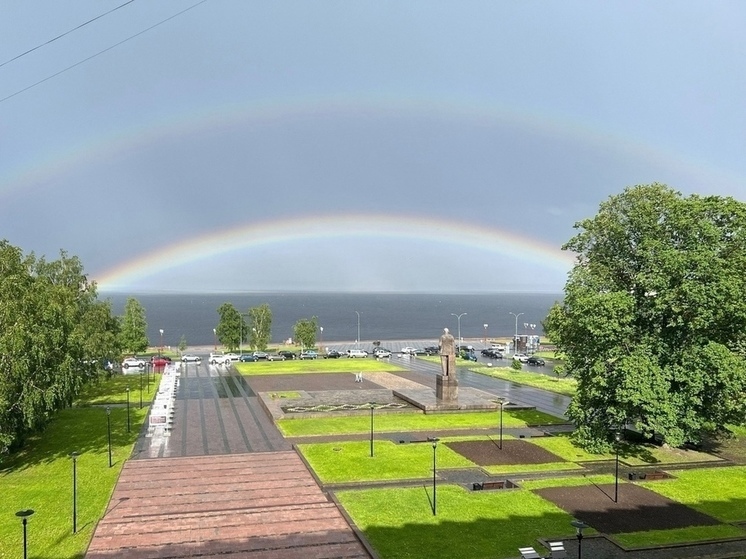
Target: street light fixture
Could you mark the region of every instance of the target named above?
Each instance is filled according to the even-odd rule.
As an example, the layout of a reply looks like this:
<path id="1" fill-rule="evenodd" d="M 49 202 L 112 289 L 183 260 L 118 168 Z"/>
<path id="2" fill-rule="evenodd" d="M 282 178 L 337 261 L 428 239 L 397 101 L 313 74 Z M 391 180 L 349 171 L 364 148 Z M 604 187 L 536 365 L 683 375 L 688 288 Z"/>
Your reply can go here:
<path id="1" fill-rule="evenodd" d="M 111 410 L 110 406 L 106 406 L 105 410 L 107 418 L 107 427 L 108 449 L 108 453 L 109 467 L 112 468 L 112 458 L 111 435 L 111 423 L 110 418 Z"/>
<path id="2" fill-rule="evenodd" d="M 142 375 L 142 371 L 140 371 L 139 374 L 139 409 L 142 409 L 143 405 L 142 392 L 143 386 Z"/>
<path id="3" fill-rule="evenodd" d="M 359 348 L 360 334 L 360 312 L 356 311 L 353 311 L 357 314 L 357 331 L 356 348 Z"/>
<path id="4" fill-rule="evenodd" d="M 369 402 L 370 410 L 370 457 L 374 457 L 373 436 L 373 418 L 374 402 Z"/>
<path id="5" fill-rule="evenodd" d="M 578 559 L 582 559 L 582 548 L 583 530 L 589 527 L 588 525 L 581 521 L 577 520 L 573 520 L 571 523 L 572 526 L 576 528 L 576 535 L 578 542 Z"/>
<path id="6" fill-rule="evenodd" d="M 23 558 L 27 559 L 27 526 L 28 518 L 36 512 L 32 509 L 25 509 L 15 513 L 16 516 L 22 519 L 23 533 Z"/>
<path id="7" fill-rule="evenodd" d="M 217 337 L 216 328 L 213 328 L 214 340 L 214 350 L 217 350 Z"/>
<path id="8" fill-rule="evenodd" d="M 499 449 L 502 450 L 503 448 L 503 407 L 505 403 L 506 399 L 503 397 L 499 397 L 497 400 L 499 404 L 500 408 L 500 416 L 499 439 Z"/>
<path id="9" fill-rule="evenodd" d="M 161 356 L 163 351 L 163 338 L 164 330 L 162 329 L 159 330 L 160 334 L 160 345 L 159 356 Z"/>
<path id="10" fill-rule="evenodd" d="M 69 455 L 72 459 L 73 463 L 73 509 L 73 534 L 77 533 L 77 477 L 76 466 L 77 460 L 79 453 L 74 451 Z"/>
<path id="11" fill-rule="evenodd" d="M 485 348 L 487 345 L 487 338 L 488 338 L 487 334 L 488 324 L 486 323 L 482 326 L 484 326 L 484 342 Z"/>
<path id="12" fill-rule="evenodd" d="M 467 314 L 466 312 L 459 314 L 451 313 L 452 316 L 456 316 L 458 321 L 458 329 L 459 347 L 459 351 L 461 350 L 460 346 L 462 345 L 463 341 L 461 337 L 461 333 L 460 324 L 461 317 Z"/>
<path id="13" fill-rule="evenodd" d="M 614 435 L 615 441 L 615 489 L 614 502 L 617 503 L 618 501 L 619 475 L 619 444 L 622 438 L 622 434 L 620 430 L 616 430 Z"/>
<path id="14" fill-rule="evenodd" d="M 433 506 L 432 508 L 434 517 L 437 513 L 437 509 L 436 486 L 436 452 L 437 444 L 440 438 L 434 437 L 426 439 L 432 443 L 433 453 Z"/>
<path id="15" fill-rule="evenodd" d="M 321 326 L 319 327 L 320 331 L 320 350 L 323 351 L 323 333 L 324 329 L 323 326 Z"/>
<path id="16" fill-rule="evenodd" d="M 511 312 L 508 313 L 512 315 L 515 317 L 515 322 L 514 341 L 514 353 L 518 353 L 518 336 L 517 332 L 518 326 L 518 318 L 524 314 L 526 313 L 518 313 L 518 314 Z"/>
<path id="17" fill-rule="evenodd" d="M 129 386 L 126 387 L 127 409 L 127 432 L 129 433 L 131 432 L 130 413 L 130 390 Z"/>

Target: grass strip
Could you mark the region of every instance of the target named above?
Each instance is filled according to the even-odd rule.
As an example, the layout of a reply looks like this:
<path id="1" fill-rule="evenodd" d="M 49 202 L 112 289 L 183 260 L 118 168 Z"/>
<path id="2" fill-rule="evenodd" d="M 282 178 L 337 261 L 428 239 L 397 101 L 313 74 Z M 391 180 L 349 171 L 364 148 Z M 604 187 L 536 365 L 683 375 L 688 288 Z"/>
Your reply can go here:
<path id="1" fill-rule="evenodd" d="M 369 372 L 396 372 L 406 370 L 392 363 L 388 360 L 362 359 L 351 359 L 344 358 L 338 359 L 295 360 L 270 362 L 262 361 L 243 363 L 234 363 L 235 367 L 240 374 L 248 376 L 257 375 L 300 374 L 313 373 L 346 373 Z"/>
<path id="2" fill-rule="evenodd" d="M 142 380 L 139 374 L 117 374 L 108 379 L 102 379 L 92 382 L 85 387 L 74 404 L 75 406 L 121 404 L 126 404 L 127 398 L 127 390 L 128 386 L 130 390 L 129 398 L 131 406 L 139 406 L 141 379 L 142 381 L 142 397 L 144 406 L 152 400 L 158 388 L 161 378 L 160 374 L 142 372 Z"/>
<path id="3" fill-rule="evenodd" d="M 390 441 L 374 441 L 373 457 L 370 456 L 370 441 L 346 442 L 307 444 L 299 444 L 298 448 L 321 481 L 325 483 L 336 483 L 427 478 L 432 477 L 433 457 L 433 447 L 429 444 L 397 444 Z M 436 469 L 474 467 L 474 463 L 441 444 L 436 449 Z"/>
<path id="4" fill-rule="evenodd" d="M 499 412 L 475 412 L 432 414 L 414 413 L 384 413 L 376 412 L 374 416 L 374 432 L 379 433 L 387 432 L 422 431 L 431 431 L 451 429 L 482 429 L 495 428 L 499 423 Z M 340 416 L 281 419 L 276 422 L 283 435 L 292 437 L 368 433 L 370 429 L 370 417 L 367 413 L 351 416 Z M 503 412 L 503 428 L 523 428 L 530 424 L 559 422 L 563 420 L 532 410 L 517 410 Z"/>
<path id="5" fill-rule="evenodd" d="M 577 386 L 577 381 L 573 378 L 562 378 L 552 377 L 539 373 L 524 371 L 517 371 L 508 367 L 487 367 L 481 366 L 470 368 L 473 372 L 541 389 L 568 396 L 574 396 Z"/>
<path id="6" fill-rule="evenodd" d="M 723 524 L 711 526 L 697 526 L 667 530 L 654 530 L 613 535 L 613 539 L 628 548 L 634 548 L 685 543 L 691 543 L 710 540 L 715 540 L 723 538 L 742 537 L 746 536 L 746 531 L 735 526 Z"/>
<path id="7" fill-rule="evenodd" d="M 548 555 L 535 540 L 540 537 L 572 537 L 569 515 L 551 503 L 527 491 L 520 490 L 471 492 L 459 486 L 437 485 L 436 516 L 432 510 L 432 486 L 424 483 L 422 487 L 387 489 L 373 489 L 337 492 L 337 497 L 354 522 L 363 532 L 380 557 L 387 559 L 451 559 L 455 557 L 468 557 L 472 559 L 496 559 L 515 558 L 519 547 L 531 545 Z"/>

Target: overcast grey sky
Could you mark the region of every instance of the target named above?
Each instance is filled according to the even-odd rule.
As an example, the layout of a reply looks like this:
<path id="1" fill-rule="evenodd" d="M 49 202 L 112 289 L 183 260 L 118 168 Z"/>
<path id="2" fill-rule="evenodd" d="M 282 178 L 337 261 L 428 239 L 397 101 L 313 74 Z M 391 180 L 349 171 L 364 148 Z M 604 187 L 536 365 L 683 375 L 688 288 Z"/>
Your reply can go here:
<path id="1" fill-rule="evenodd" d="M 106 290 L 206 291 L 247 290 L 414 291 L 561 291 L 570 262 L 558 249 L 572 234 L 575 221 L 594 215 L 600 202 L 630 185 L 660 181 L 682 191 L 746 197 L 746 33 L 746 4 L 739 2 L 348 1 L 295 2 L 92 0 L 71 1 L 4 1 L 0 27 L 0 236 L 25 251 L 56 258 L 61 248 L 81 258 L 89 274 Z M 11 59 L 121 5 L 118 9 L 15 60 Z"/>

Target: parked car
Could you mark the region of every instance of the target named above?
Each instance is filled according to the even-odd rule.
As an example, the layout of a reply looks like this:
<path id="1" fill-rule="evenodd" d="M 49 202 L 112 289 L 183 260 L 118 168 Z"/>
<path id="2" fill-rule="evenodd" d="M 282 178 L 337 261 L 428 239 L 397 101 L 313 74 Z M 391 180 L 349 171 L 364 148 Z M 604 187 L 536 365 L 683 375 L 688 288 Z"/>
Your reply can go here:
<path id="1" fill-rule="evenodd" d="M 402 354 L 406 354 L 413 355 L 416 350 L 416 348 L 408 346 L 407 346 L 405 347 L 404 347 L 400 350 Z"/>
<path id="2" fill-rule="evenodd" d="M 242 362 L 256 362 L 257 358 L 252 354 L 241 354 L 239 357 L 239 361 Z"/>
<path id="3" fill-rule="evenodd" d="M 191 354 L 186 354 L 184 355 L 183 355 L 181 360 L 185 363 L 192 362 L 200 363 L 202 358 L 197 355 Z"/>
<path id="4" fill-rule="evenodd" d="M 151 360 L 151 364 L 156 368 L 162 368 L 164 367 L 171 362 L 171 360 L 164 357 L 154 356 Z"/>
<path id="5" fill-rule="evenodd" d="M 421 348 L 416 348 L 412 353 L 412 355 L 420 356 L 424 356 L 428 355 L 427 351 Z"/>
<path id="6" fill-rule="evenodd" d="M 504 344 L 498 343 L 493 343 L 490 345 L 490 349 L 495 350 L 502 352 L 504 352 L 506 348 Z"/>
<path id="7" fill-rule="evenodd" d="M 367 351 L 359 349 L 350 349 L 348 350 L 347 351 L 347 357 L 350 358 L 366 358 L 369 356 L 368 355 Z"/>
<path id="8" fill-rule="evenodd" d="M 544 366 L 545 364 L 545 360 L 541 358 L 533 356 L 532 356 L 527 359 L 526 363 L 529 365 L 540 366 Z"/>
<path id="9" fill-rule="evenodd" d="M 229 365 L 231 362 L 230 358 L 221 352 L 211 352 L 209 359 L 209 363 L 213 365 Z"/>
<path id="10" fill-rule="evenodd" d="M 269 361 L 284 361 L 286 360 L 285 356 L 278 354 L 268 354 L 266 359 Z"/>
<path id="11" fill-rule="evenodd" d="M 516 353 L 513 355 L 513 359 L 519 361 L 523 363 L 527 362 L 529 357 L 526 354 L 522 353 Z"/>
<path id="12" fill-rule="evenodd" d="M 303 360 L 304 359 L 315 359 L 318 357 L 318 353 L 316 351 L 312 350 L 302 350 L 300 354 L 299 358 Z"/>
<path id="13" fill-rule="evenodd" d="M 333 359 L 340 358 L 342 354 L 338 351 L 334 350 L 332 350 L 324 354 L 324 358 Z"/>
<path id="14" fill-rule="evenodd" d="M 238 354 L 234 353 L 228 353 L 224 355 L 226 357 L 232 361 L 238 361 L 240 357 Z"/>
<path id="15" fill-rule="evenodd" d="M 462 350 L 460 353 L 460 357 L 465 360 L 467 360 L 475 362 L 477 361 L 477 357 L 474 351 L 472 350 Z"/>
<path id="16" fill-rule="evenodd" d="M 123 360 L 122 365 L 121 363 L 122 368 L 127 369 L 131 367 L 140 368 L 145 368 L 146 364 L 146 360 L 134 357 L 130 357 Z"/>
<path id="17" fill-rule="evenodd" d="M 494 349 L 488 348 L 489 349 L 485 349 L 481 350 L 481 352 L 482 356 L 494 359 L 502 359 L 504 355 L 500 352 Z"/>
<path id="18" fill-rule="evenodd" d="M 280 355 L 282 355 L 288 360 L 296 359 L 297 357 L 295 353 L 291 351 L 287 350 L 281 350 L 277 352 Z"/>
<path id="19" fill-rule="evenodd" d="M 441 352 L 439 346 L 425 346 L 427 347 L 423 348 L 427 356 L 428 355 L 433 356 L 433 355 L 437 355 Z"/>
<path id="20" fill-rule="evenodd" d="M 268 358 L 268 353 L 261 351 L 256 351 L 252 353 L 257 359 L 258 360 L 264 360 Z"/>
<path id="21" fill-rule="evenodd" d="M 385 358 L 390 358 L 391 356 L 391 351 L 384 348 L 377 348 L 373 353 L 374 357 L 378 359 Z"/>

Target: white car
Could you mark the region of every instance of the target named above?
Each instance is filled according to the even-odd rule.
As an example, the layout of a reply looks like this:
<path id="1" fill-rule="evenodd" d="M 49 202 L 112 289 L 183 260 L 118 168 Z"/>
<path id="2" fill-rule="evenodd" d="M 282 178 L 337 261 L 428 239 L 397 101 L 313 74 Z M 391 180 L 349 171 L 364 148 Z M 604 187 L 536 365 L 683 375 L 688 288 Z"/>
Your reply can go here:
<path id="1" fill-rule="evenodd" d="M 231 365 L 231 360 L 229 356 L 220 352 L 211 352 L 209 358 L 209 363 L 213 365 Z"/>
<path id="2" fill-rule="evenodd" d="M 523 353 L 517 353 L 513 355 L 513 359 L 519 361 L 523 363 L 527 362 L 529 358 L 529 356 Z"/>
<path id="3" fill-rule="evenodd" d="M 384 349 L 380 349 L 375 351 L 374 352 L 374 357 L 378 358 L 379 359 L 386 358 L 390 358 L 392 353 L 388 350 Z"/>
<path id="4" fill-rule="evenodd" d="M 406 354 L 413 355 L 417 350 L 417 348 L 416 348 L 408 346 L 406 347 L 405 347 L 400 350 L 402 354 Z"/>
<path id="5" fill-rule="evenodd" d="M 367 351 L 362 350 L 358 349 L 351 349 L 347 350 L 347 357 L 350 358 L 366 358 L 369 356 L 368 355 Z"/>
<path id="6" fill-rule="evenodd" d="M 187 354 L 182 356 L 182 362 L 186 363 L 189 362 L 194 362 L 199 363 L 201 362 L 201 358 L 199 356 L 192 354 Z"/>
<path id="7" fill-rule="evenodd" d="M 493 343 L 490 345 L 490 349 L 495 350 L 502 352 L 506 351 L 505 350 L 505 345 L 500 343 Z"/>
<path id="8" fill-rule="evenodd" d="M 231 361 L 239 361 L 240 357 L 238 354 L 234 353 L 226 353 L 225 356 L 226 357 Z"/>
<path id="9" fill-rule="evenodd" d="M 123 369 L 127 369 L 131 367 L 144 369 L 146 365 L 146 361 L 142 359 L 133 357 L 129 358 L 125 358 L 121 365 Z"/>

